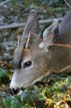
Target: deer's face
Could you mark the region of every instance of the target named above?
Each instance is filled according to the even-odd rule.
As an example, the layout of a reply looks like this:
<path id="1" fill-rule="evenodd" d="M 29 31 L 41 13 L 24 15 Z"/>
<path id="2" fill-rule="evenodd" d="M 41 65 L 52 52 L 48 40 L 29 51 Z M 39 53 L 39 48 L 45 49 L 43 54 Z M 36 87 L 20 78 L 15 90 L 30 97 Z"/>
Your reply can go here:
<path id="1" fill-rule="evenodd" d="M 47 57 L 47 53 L 43 52 L 45 51 L 39 48 L 39 47 L 34 50 L 34 48 L 32 49 L 24 49 L 23 47 L 20 47 L 16 48 L 14 56 L 14 71 L 12 79 L 10 84 L 10 88 L 14 90 L 15 90 L 19 89 L 18 90 L 23 87 L 25 88 L 30 86 L 34 84 L 34 83 L 42 78 L 44 78 L 42 77 L 46 74 L 47 68 L 47 64 L 48 62 Z"/>
<path id="2" fill-rule="evenodd" d="M 48 51 L 49 53 L 48 48 L 52 42 L 54 37 L 54 31 L 56 28 L 58 24 L 57 21 L 54 21 L 52 25 L 51 25 L 47 28 L 44 30 L 43 35 L 43 39 L 41 40 L 37 35 L 34 35 L 37 31 L 38 27 L 37 18 L 35 19 L 34 13 L 33 16 L 30 12 L 30 15 L 27 21 L 26 25 L 24 29 L 24 37 L 22 37 L 21 42 L 22 43 L 26 40 L 25 48 L 23 48 L 24 43 L 23 45 L 21 44 L 19 45 L 18 43 L 18 47 L 15 49 L 14 58 L 14 71 L 10 85 L 10 89 L 12 94 L 17 94 L 19 90 L 23 87 L 25 88 L 30 86 L 36 82 L 37 81 L 44 77 L 47 73 L 48 75 L 48 63 L 49 59 L 48 61 L 49 56 Z M 31 30 L 33 34 L 31 34 L 30 31 Z M 28 49 L 29 47 L 30 45 L 30 49 Z M 40 42 L 39 42 L 40 40 L 42 41 Z M 33 38 L 32 36 L 33 35 Z"/>

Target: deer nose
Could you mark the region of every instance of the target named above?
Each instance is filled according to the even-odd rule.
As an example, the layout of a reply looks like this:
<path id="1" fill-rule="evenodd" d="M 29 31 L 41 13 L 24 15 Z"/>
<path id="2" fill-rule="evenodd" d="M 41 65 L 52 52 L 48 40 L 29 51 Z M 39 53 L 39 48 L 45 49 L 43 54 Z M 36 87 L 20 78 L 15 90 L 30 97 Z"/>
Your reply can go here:
<path id="1" fill-rule="evenodd" d="M 15 95 L 19 94 L 20 90 L 19 88 L 9 88 L 9 92 L 11 95 Z"/>

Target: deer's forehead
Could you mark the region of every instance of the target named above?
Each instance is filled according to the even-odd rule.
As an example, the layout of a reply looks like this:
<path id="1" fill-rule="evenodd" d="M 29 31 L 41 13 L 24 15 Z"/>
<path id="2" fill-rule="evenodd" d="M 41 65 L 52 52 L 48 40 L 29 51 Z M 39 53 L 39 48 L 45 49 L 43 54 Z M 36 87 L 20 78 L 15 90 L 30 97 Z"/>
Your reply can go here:
<path id="1" fill-rule="evenodd" d="M 23 48 L 22 51 L 23 56 L 28 56 L 32 54 L 32 50 L 30 49 Z"/>
<path id="2" fill-rule="evenodd" d="M 20 59 L 21 58 L 22 59 L 28 57 L 32 55 L 32 50 L 30 49 L 20 48 L 16 48 L 14 55 L 15 60 L 16 59 Z"/>
<path id="3" fill-rule="evenodd" d="M 19 59 L 31 58 L 35 58 L 37 56 L 35 55 L 39 55 L 43 52 L 39 49 L 39 47 L 26 48 L 25 48 L 21 46 L 20 46 L 16 48 L 15 51 L 14 58 Z"/>

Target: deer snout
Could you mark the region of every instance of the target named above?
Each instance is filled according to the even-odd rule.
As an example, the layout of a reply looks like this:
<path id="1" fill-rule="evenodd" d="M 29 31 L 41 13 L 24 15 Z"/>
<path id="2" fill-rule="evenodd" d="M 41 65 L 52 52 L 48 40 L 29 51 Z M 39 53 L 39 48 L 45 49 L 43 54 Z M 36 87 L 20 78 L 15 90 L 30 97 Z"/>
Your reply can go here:
<path id="1" fill-rule="evenodd" d="M 21 84 L 17 83 L 15 78 L 14 75 L 10 83 L 9 90 L 10 94 L 13 95 L 20 95 L 22 92 L 22 88 Z"/>
<path id="2" fill-rule="evenodd" d="M 9 88 L 9 91 L 11 95 L 15 95 L 20 94 L 20 89 L 18 88 Z"/>
<path id="3" fill-rule="evenodd" d="M 24 88 L 20 87 L 22 88 L 15 87 L 17 86 L 12 86 L 10 85 L 9 89 L 9 93 L 12 95 L 20 95 L 22 93 L 22 89 Z"/>

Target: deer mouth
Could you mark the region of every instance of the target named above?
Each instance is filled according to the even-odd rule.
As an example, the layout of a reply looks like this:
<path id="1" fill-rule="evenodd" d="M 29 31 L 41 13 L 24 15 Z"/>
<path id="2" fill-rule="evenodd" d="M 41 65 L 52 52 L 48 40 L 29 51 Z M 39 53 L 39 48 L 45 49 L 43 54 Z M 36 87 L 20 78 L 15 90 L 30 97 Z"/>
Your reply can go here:
<path id="1" fill-rule="evenodd" d="M 17 95 L 21 95 L 23 90 L 21 89 L 23 88 L 14 88 L 10 89 L 9 87 L 9 91 L 10 95 L 14 96 Z"/>

